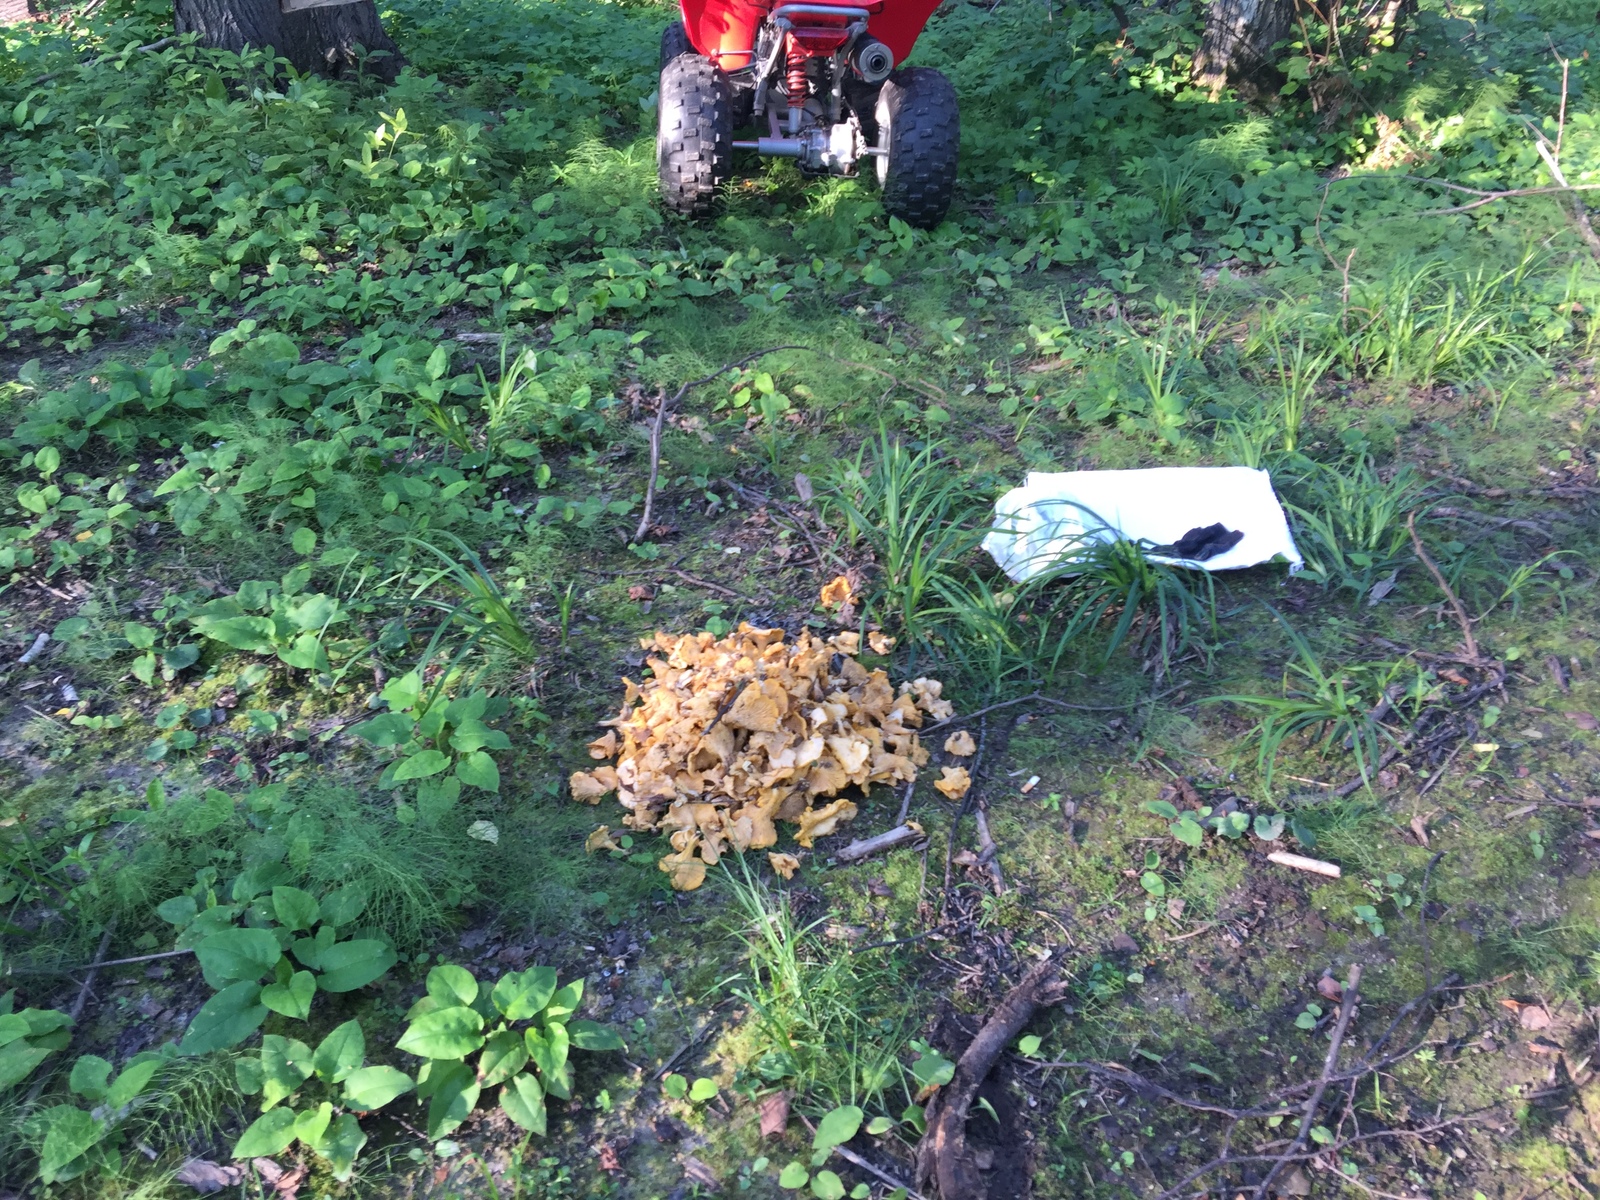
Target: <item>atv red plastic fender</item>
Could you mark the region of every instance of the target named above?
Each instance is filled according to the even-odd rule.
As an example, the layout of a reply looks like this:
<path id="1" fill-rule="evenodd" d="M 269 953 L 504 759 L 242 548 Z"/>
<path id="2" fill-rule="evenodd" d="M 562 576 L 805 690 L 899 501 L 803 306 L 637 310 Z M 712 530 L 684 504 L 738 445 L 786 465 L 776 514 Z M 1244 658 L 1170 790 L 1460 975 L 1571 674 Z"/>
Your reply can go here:
<path id="1" fill-rule="evenodd" d="M 683 20 L 691 41 L 697 51 L 714 62 L 725 72 L 749 65 L 758 29 L 775 4 L 758 0 L 680 0 Z M 858 6 L 869 9 L 868 33 L 889 47 L 898 65 L 906 59 L 940 0 L 874 0 Z"/>

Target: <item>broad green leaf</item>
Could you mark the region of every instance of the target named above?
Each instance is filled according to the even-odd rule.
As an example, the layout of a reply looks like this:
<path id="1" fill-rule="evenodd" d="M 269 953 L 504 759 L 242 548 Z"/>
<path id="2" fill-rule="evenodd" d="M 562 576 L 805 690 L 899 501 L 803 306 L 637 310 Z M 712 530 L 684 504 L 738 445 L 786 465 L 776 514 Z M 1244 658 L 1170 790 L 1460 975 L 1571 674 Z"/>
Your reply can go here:
<path id="1" fill-rule="evenodd" d="M 1158 800 L 1147 802 L 1144 806 L 1147 811 L 1170 820 L 1176 820 L 1179 816 L 1179 810 L 1168 801 Z"/>
<path id="2" fill-rule="evenodd" d="M 239 982 L 254 981 L 271 972 L 282 954 L 278 941 L 268 929 L 231 928 L 208 936 L 194 948 L 207 983 L 217 990 Z"/>
<path id="3" fill-rule="evenodd" d="M 265 1076 L 259 1057 L 249 1058 L 242 1057 L 235 1060 L 235 1075 L 240 1091 L 247 1095 L 259 1095 L 263 1089 Z"/>
<path id="4" fill-rule="evenodd" d="M 534 1134 L 542 1136 L 546 1133 L 546 1114 L 543 1089 L 532 1075 L 525 1073 L 516 1076 L 501 1090 L 501 1107 L 516 1124 Z"/>
<path id="5" fill-rule="evenodd" d="M 1266 814 L 1258 814 L 1254 817 L 1253 826 L 1253 832 L 1257 838 L 1266 841 L 1274 841 L 1279 839 L 1284 831 L 1286 820 L 1285 815 L 1279 814 L 1270 816 Z"/>
<path id="6" fill-rule="evenodd" d="M 321 952 L 319 956 L 320 975 L 317 980 L 320 990 L 337 993 L 353 991 L 370 983 L 384 975 L 397 960 L 395 950 L 377 939 L 356 939 L 338 943 Z"/>
<path id="7" fill-rule="evenodd" d="M 30 1028 L 28 1020 L 20 1014 L 8 1013 L 0 1016 L 0 1048 L 29 1034 Z"/>
<path id="8" fill-rule="evenodd" d="M 321 970 L 323 963 L 323 955 L 335 945 L 337 934 L 335 929 L 326 923 L 318 928 L 314 937 L 304 937 L 293 940 L 290 950 L 302 965 L 312 970 Z"/>
<path id="9" fill-rule="evenodd" d="M 165 901 L 157 907 L 157 914 L 168 923 L 178 926 L 184 926 L 194 919 L 198 911 L 196 901 L 192 896 L 182 895 Z"/>
<path id="10" fill-rule="evenodd" d="M 391 710 L 398 711 L 409 710 L 415 707 L 423 691 L 423 683 L 417 672 L 413 671 L 392 679 L 382 689 L 380 696 L 389 706 Z"/>
<path id="11" fill-rule="evenodd" d="M 538 1015 L 556 993 L 557 975 L 554 969 L 546 967 L 534 967 L 519 973 L 510 973 L 502 977 L 494 986 L 492 997 L 495 1006 L 508 1021 L 529 1020 Z"/>
<path id="12" fill-rule="evenodd" d="M 717 1095 L 718 1089 L 714 1081 L 708 1078 L 701 1077 L 696 1079 L 689 1090 L 689 1098 L 692 1102 L 701 1103 L 708 1101 Z"/>
<path id="13" fill-rule="evenodd" d="M 274 649 L 275 626 L 269 618 L 256 616 L 238 616 L 221 619 L 201 618 L 196 624 L 196 629 L 202 636 L 236 649 L 259 653 L 271 653 Z"/>
<path id="14" fill-rule="evenodd" d="M 17 1014 L 28 1024 L 28 1035 L 34 1038 L 71 1026 L 74 1022 L 70 1015 L 54 1009 L 27 1008 Z"/>
<path id="15" fill-rule="evenodd" d="M 392 1066 L 376 1065 L 355 1070 L 344 1079 L 344 1100 L 348 1107 L 363 1111 L 378 1110 L 399 1096 L 414 1090 L 415 1085 L 410 1076 Z"/>
<path id="16" fill-rule="evenodd" d="M 365 891 L 361 886 L 352 884 L 344 886 L 324 897 L 321 902 L 321 917 L 324 922 L 337 926 L 346 926 L 352 924 L 366 908 L 367 898 Z"/>
<path id="17" fill-rule="evenodd" d="M 919 1053 L 919 1057 L 912 1064 L 912 1074 L 920 1087 L 943 1086 L 947 1084 L 954 1078 L 955 1064 L 937 1051 L 930 1048 Z"/>
<path id="18" fill-rule="evenodd" d="M 317 922 L 321 913 L 318 902 L 310 893 L 296 887 L 278 886 L 272 889 L 272 904 L 279 924 L 294 932 L 309 931 Z"/>
<path id="19" fill-rule="evenodd" d="M 292 1109 L 278 1108 L 265 1113 L 246 1129 L 233 1149 L 232 1158 L 237 1159 L 274 1156 L 285 1150 L 295 1139 L 296 1114 Z"/>
<path id="20" fill-rule="evenodd" d="M 450 763 L 450 758 L 439 750 L 425 749 L 400 761 L 392 777 L 397 783 L 432 776 L 446 769 Z"/>
<path id="21" fill-rule="evenodd" d="M 878 1136 L 891 1130 L 897 1124 L 892 1118 L 885 1116 L 878 1116 L 867 1122 L 866 1131 L 869 1135 Z"/>
<path id="22" fill-rule="evenodd" d="M 1173 837 L 1192 848 L 1200 848 L 1204 838 L 1204 831 L 1200 824 L 1186 814 L 1170 826 L 1170 831 Z"/>
<path id="23" fill-rule="evenodd" d="M 350 733 L 377 747 L 400 745 L 410 740 L 415 724 L 413 718 L 406 712 L 388 712 L 379 715 L 351 729 Z"/>
<path id="24" fill-rule="evenodd" d="M 332 1120 L 333 1112 L 331 1103 L 324 1101 L 315 1108 L 301 1111 L 296 1116 L 294 1131 L 296 1137 L 309 1146 L 314 1146 L 322 1139 Z"/>
<path id="25" fill-rule="evenodd" d="M 425 991 L 448 1005 L 471 1006 L 478 995 L 478 984 L 471 972 L 461 966 L 450 964 L 442 964 L 431 969 L 426 980 Z"/>
<path id="26" fill-rule="evenodd" d="M 296 1092 L 313 1071 L 313 1057 L 311 1049 L 300 1041 L 268 1033 L 263 1039 L 260 1057 L 263 1074 L 262 1108 L 270 1109 Z"/>
<path id="27" fill-rule="evenodd" d="M 115 1079 L 106 1092 L 105 1103 L 108 1110 L 115 1112 L 129 1104 L 141 1094 L 165 1061 L 161 1055 L 152 1053 L 135 1057 Z"/>
<path id="28" fill-rule="evenodd" d="M 583 994 L 584 980 L 580 978 L 572 981 L 555 992 L 543 1010 L 545 1022 L 564 1020 L 577 1010 Z"/>
<path id="29" fill-rule="evenodd" d="M 429 1079 L 433 1086 L 428 1109 L 428 1137 L 436 1139 L 447 1135 L 459 1127 L 475 1108 L 481 1089 L 473 1071 L 463 1063 L 455 1061 L 434 1065 L 443 1069 L 437 1079 Z"/>
<path id="30" fill-rule="evenodd" d="M 474 750 L 462 756 L 458 761 L 456 767 L 456 775 L 464 784 L 489 792 L 498 792 L 500 785 L 500 777 L 496 763 L 489 754 L 481 750 Z"/>
<path id="31" fill-rule="evenodd" d="M 278 650 L 278 659 L 288 666 L 303 670 L 327 670 L 331 667 L 324 647 L 317 634 L 303 633 L 295 637 L 291 645 Z"/>
<path id="32" fill-rule="evenodd" d="M 321 593 L 301 597 L 286 607 L 283 614 L 299 632 L 319 631 L 338 618 L 338 602 L 333 598 Z"/>
<path id="33" fill-rule="evenodd" d="M 313 1056 L 313 1067 L 320 1079 L 327 1083 L 338 1083 L 361 1066 L 364 1056 L 364 1035 L 358 1020 L 352 1019 L 333 1029 L 318 1046 Z"/>
<path id="34" fill-rule="evenodd" d="M 103 1058 L 93 1055 L 83 1055 L 74 1064 L 69 1077 L 69 1086 L 71 1091 L 93 1103 L 100 1101 L 106 1094 L 113 1065 Z"/>
<path id="35" fill-rule="evenodd" d="M 179 1053 L 186 1055 L 196 1055 L 230 1047 L 242 1041 L 259 1027 L 268 1013 L 266 1006 L 260 1003 L 261 986 L 253 981 L 243 981 L 225 987 L 204 1004 L 193 1020 L 179 1046 Z"/>
<path id="36" fill-rule="evenodd" d="M 261 1002 L 272 1011 L 293 1019 L 304 1020 L 309 1016 L 311 1003 L 317 990 L 315 978 L 310 971 L 299 971 L 293 973 L 287 983 L 273 983 L 264 987 L 261 994 Z"/>
<path id="37" fill-rule="evenodd" d="M 1020 1039 L 1018 1045 L 1018 1052 L 1025 1057 L 1036 1057 L 1042 1043 L 1042 1038 L 1037 1035 L 1027 1035 Z"/>
<path id="38" fill-rule="evenodd" d="M 814 1135 L 813 1148 L 819 1151 L 827 1151 L 848 1141 L 856 1135 L 861 1126 L 864 1113 L 858 1106 L 847 1105 L 836 1108 L 824 1115 L 818 1124 Z"/>
<path id="39" fill-rule="evenodd" d="M 489 1037 L 478 1062 L 482 1086 L 489 1087 L 502 1083 L 521 1070 L 529 1058 L 523 1038 L 515 1031 L 504 1030 Z"/>
<path id="40" fill-rule="evenodd" d="M 106 1124 L 72 1105 L 60 1105 L 47 1110 L 44 1116 L 48 1123 L 46 1135 L 40 1152 L 39 1169 L 44 1182 L 51 1183 L 68 1176 L 64 1174 L 69 1165 L 100 1142 L 107 1130 Z"/>
<path id="41" fill-rule="evenodd" d="M 787 1190 L 797 1190 L 805 1186 L 809 1179 L 809 1173 L 806 1167 L 798 1161 L 792 1161 L 783 1168 L 778 1181 L 780 1188 Z"/>
<path id="42" fill-rule="evenodd" d="M 840 1177 L 830 1170 L 823 1169 L 816 1172 L 811 1181 L 811 1193 L 819 1200 L 844 1200 L 846 1190 Z"/>
<path id="43" fill-rule="evenodd" d="M 361 1129 L 356 1117 L 348 1112 L 338 1117 L 320 1138 L 310 1144 L 312 1149 L 330 1164 L 335 1180 L 342 1183 L 349 1181 L 353 1174 L 353 1166 L 356 1158 L 367 1140 L 367 1136 Z"/>
<path id="44" fill-rule="evenodd" d="M 458 1059 L 478 1049 L 484 1043 L 482 1015 L 464 1005 L 440 1009 L 424 1014 L 411 1023 L 397 1043 L 399 1049 L 418 1056 L 433 1059 Z"/>
<path id="45" fill-rule="evenodd" d="M 535 1028 L 525 1030 L 525 1043 L 529 1056 L 539 1073 L 546 1091 L 563 1099 L 569 1098 L 568 1082 L 565 1070 L 567 1063 L 570 1043 L 566 1028 L 558 1023 L 547 1027 L 542 1034 Z"/>
<path id="46" fill-rule="evenodd" d="M 619 1051 L 627 1048 L 621 1035 L 614 1027 L 587 1020 L 579 1020 L 568 1023 L 567 1029 L 573 1046 L 588 1051 Z"/>

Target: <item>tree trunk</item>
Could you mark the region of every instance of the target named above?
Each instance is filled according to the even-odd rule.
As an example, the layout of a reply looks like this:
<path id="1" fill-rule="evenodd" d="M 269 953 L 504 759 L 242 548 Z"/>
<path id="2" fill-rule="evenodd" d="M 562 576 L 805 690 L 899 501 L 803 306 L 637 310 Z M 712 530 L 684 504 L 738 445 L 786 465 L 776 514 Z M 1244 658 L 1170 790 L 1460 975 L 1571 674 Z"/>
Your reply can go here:
<path id="1" fill-rule="evenodd" d="M 1294 13 L 1294 0 L 1213 0 L 1208 9 L 1202 43 L 1194 64 L 1194 79 L 1216 92 L 1228 83 L 1274 89 L 1281 84 L 1274 47 L 1289 37 Z"/>
<path id="2" fill-rule="evenodd" d="M 305 5 L 305 0 L 174 0 L 177 32 L 199 32 L 202 45 L 238 52 L 249 46 L 258 49 L 270 48 L 301 72 L 336 76 L 354 74 L 359 61 L 358 50 L 387 53 L 368 59 L 364 70 L 391 83 L 405 61 L 383 28 L 373 0 Z"/>
<path id="3" fill-rule="evenodd" d="M 0 0 L 0 26 L 9 25 L 36 18 L 37 14 L 29 0 Z"/>

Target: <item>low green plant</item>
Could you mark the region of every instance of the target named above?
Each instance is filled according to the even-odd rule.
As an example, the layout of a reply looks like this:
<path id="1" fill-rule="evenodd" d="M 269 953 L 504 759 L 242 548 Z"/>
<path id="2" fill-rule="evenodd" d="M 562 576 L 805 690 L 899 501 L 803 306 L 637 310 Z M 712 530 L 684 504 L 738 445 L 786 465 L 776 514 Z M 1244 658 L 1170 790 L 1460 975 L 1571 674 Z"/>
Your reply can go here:
<path id="1" fill-rule="evenodd" d="M 1104 652 L 1106 662 L 1142 622 L 1144 629 L 1135 645 L 1139 654 L 1160 664 L 1163 673 L 1174 657 L 1204 646 L 1202 631 L 1215 632 L 1215 595 L 1210 573 L 1199 572 L 1199 588 L 1189 582 L 1196 574 L 1149 560 L 1147 545 L 1120 539 L 1090 542 L 1066 569 L 1078 574 L 1073 586 L 1077 613 L 1074 623 L 1092 628 L 1111 618 L 1112 625 Z"/>
<path id="2" fill-rule="evenodd" d="M 1308 733 L 1313 737 L 1313 748 L 1323 756 L 1340 744 L 1354 755 L 1362 781 L 1370 787 L 1370 774 L 1378 761 L 1383 743 L 1395 744 L 1397 738 L 1379 719 L 1386 688 L 1370 681 L 1392 678 L 1395 664 L 1387 664 L 1378 672 L 1326 668 L 1308 642 L 1275 611 L 1271 610 L 1289 639 L 1295 655 L 1284 667 L 1281 697 L 1232 694 L 1209 697 L 1206 703 L 1227 702 L 1258 710 L 1263 714 L 1252 733 L 1259 744 L 1257 767 L 1261 771 L 1264 791 L 1270 795 L 1275 765 L 1285 742 L 1295 734 Z"/>
<path id="3" fill-rule="evenodd" d="M 89 1106 L 86 1110 L 73 1102 L 47 1106 L 30 1119 L 29 1125 L 43 1134 L 39 1152 L 39 1178 L 46 1185 L 72 1180 L 91 1173 L 114 1175 L 121 1166 L 122 1129 L 137 1100 L 165 1060 L 163 1053 L 147 1052 L 133 1056 L 113 1078 L 113 1064 L 97 1055 L 83 1055 L 75 1061 L 68 1082 L 70 1092 Z"/>
<path id="4" fill-rule="evenodd" d="M 1296 527 L 1296 542 L 1307 563 L 1301 578 L 1355 592 L 1375 604 L 1381 596 L 1373 587 L 1413 559 L 1404 517 L 1416 504 L 1424 483 L 1409 464 L 1401 466 L 1386 481 L 1368 457 L 1346 466 L 1315 464 L 1297 482 L 1297 490 L 1308 502 L 1287 505 Z"/>
<path id="5" fill-rule="evenodd" d="M 446 531 L 442 536 L 454 549 L 454 554 L 433 543 L 416 538 L 406 538 L 406 543 L 436 560 L 439 566 L 425 573 L 411 593 L 410 602 L 446 613 L 446 621 L 457 623 L 465 628 L 474 642 L 486 642 L 504 649 L 520 661 L 530 662 L 535 655 L 533 639 L 513 609 L 512 604 L 475 551 L 457 536 Z M 442 582 L 451 585 L 459 595 L 459 600 L 452 602 L 430 595 L 430 590 Z"/>
<path id="6" fill-rule="evenodd" d="M 284 587 L 260 581 L 245 581 L 234 596 L 217 599 L 202 606 L 188 620 L 198 636 L 238 650 L 275 657 L 278 661 L 296 669 L 326 673 L 332 670 L 326 645 L 328 629 L 349 619 L 336 598 L 322 593 L 301 594 L 289 585 L 293 580 L 286 578 Z"/>
<path id="7" fill-rule="evenodd" d="M 876 560 L 879 574 L 868 604 L 907 638 L 924 642 L 931 632 L 929 610 L 938 596 L 937 582 L 976 547 L 982 532 L 973 526 L 978 510 L 971 492 L 971 481 L 942 460 L 938 442 L 914 451 L 885 428 L 839 469 L 819 499 L 824 511 L 839 520 L 848 541 L 864 543 Z"/>
<path id="8" fill-rule="evenodd" d="M 425 822 L 435 823 L 459 801 L 464 786 L 492 793 L 499 792 L 500 773 L 490 751 L 510 749 L 511 742 L 505 733 L 485 723 L 506 713 L 509 702 L 480 690 L 452 699 L 439 695 L 437 688 L 429 691 L 415 670 L 387 682 L 380 695 L 390 709 L 350 731 L 376 748 L 397 748 L 396 755 L 379 777 L 378 788 L 395 789 L 415 781 L 417 810 Z"/>
<path id="9" fill-rule="evenodd" d="M 800 1093 L 834 1104 L 878 1105 L 903 1074 L 898 1058 L 905 1037 L 902 1015 L 891 1005 L 894 991 L 888 970 L 869 966 L 854 956 L 829 956 L 816 933 L 823 920 L 802 927 L 795 921 L 786 892 L 775 893 L 749 872 L 741 857 L 738 875 L 724 868 L 722 878 L 733 897 L 747 958 L 747 970 L 722 984 L 751 1007 L 757 1050 L 753 1064 L 755 1074 L 768 1083 L 788 1082 Z"/>
<path id="10" fill-rule="evenodd" d="M 791 1161 L 779 1171 L 778 1185 L 781 1189 L 793 1191 L 809 1186 L 811 1194 L 819 1200 L 843 1200 L 847 1195 L 854 1200 L 863 1200 L 870 1195 L 870 1188 L 864 1182 L 848 1192 L 838 1174 L 824 1166 L 837 1147 L 851 1140 L 861 1131 L 865 1114 L 859 1106 L 843 1105 L 831 1109 L 818 1120 L 813 1136 L 813 1149 L 809 1166 L 797 1160 Z"/>
<path id="11" fill-rule="evenodd" d="M 427 1102 L 426 1128 L 429 1138 L 442 1138 L 457 1129 L 474 1111 L 484 1090 L 499 1087 L 499 1108 L 514 1124 L 541 1136 L 546 1130 L 545 1095 L 565 1100 L 572 1097 L 571 1050 L 607 1051 L 625 1048 L 615 1028 L 574 1017 L 584 991 L 582 978 L 559 987 L 555 970 L 541 966 L 503 975 L 491 988 L 482 986 L 466 968 L 447 964 L 433 968 L 427 978 L 426 993 L 406 1014 L 407 1025 L 397 1044 L 398 1049 L 427 1061 L 417 1075 L 417 1099 Z"/>
<path id="12" fill-rule="evenodd" d="M 313 1051 L 304 1041 L 272 1034 L 264 1035 L 259 1055 L 239 1059 L 235 1065 L 240 1088 L 245 1095 L 260 1097 L 261 1116 L 245 1129 L 231 1151 L 234 1159 L 278 1156 L 297 1142 L 327 1163 L 335 1180 L 349 1182 L 357 1156 L 368 1139 L 356 1115 L 378 1110 L 415 1089 L 416 1084 L 408 1074 L 389 1065 L 365 1065 L 365 1037 L 358 1020 L 349 1020 L 331 1030 Z"/>
<path id="13" fill-rule="evenodd" d="M 317 992 L 352 992 L 381 978 L 398 959 L 391 945 L 381 938 L 340 936 L 361 916 L 368 900 L 359 888 L 348 885 L 319 897 L 282 881 L 291 876 L 287 866 L 268 861 L 241 872 L 224 893 L 232 902 L 218 902 L 218 875 L 214 866 L 201 869 L 191 890 L 162 902 L 156 913 L 177 929 L 177 948 L 193 950 L 207 984 L 217 992 L 197 1012 L 178 1047 L 182 1054 L 201 1054 L 238 1044 L 259 1028 L 271 1011 L 293 1020 L 307 1020 Z"/>
<path id="14" fill-rule="evenodd" d="M 70 1042 L 69 1028 L 73 1022 L 67 1014 L 51 1009 L 15 1008 L 16 992 L 12 990 L 0 996 L 0 1093 L 25 1080 L 52 1054 L 66 1048 Z"/>

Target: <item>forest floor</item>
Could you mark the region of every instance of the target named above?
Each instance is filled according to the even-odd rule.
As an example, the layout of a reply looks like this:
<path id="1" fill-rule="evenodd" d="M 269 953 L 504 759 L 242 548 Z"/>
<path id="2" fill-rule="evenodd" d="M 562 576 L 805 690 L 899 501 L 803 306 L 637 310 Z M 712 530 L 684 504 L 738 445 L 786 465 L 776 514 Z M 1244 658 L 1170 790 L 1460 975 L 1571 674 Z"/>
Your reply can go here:
<path id="1" fill-rule="evenodd" d="M 263 90 L 258 64 L 158 42 L 170 15 L 143 0 L 111 0 L 91 14 L 1 36 L 0 276 L 7 511 L 0 534 L 0 975 L 0 1196 L 374 1196 L 888 1196 L 916 1184 L 915 1148 L 960 1056 L 1030 967 L 1048 959 L 1060 984 L 979 1081 L 965 1135 L 988 1197 L 1592 1197 L 1600 1186 L 1600 447 L 1594 350 L 1600 275 L 1565 207 L 1541 195 L 1442 217 L 1417 173 L 1517 188 L 1542 183 L 1521 114 L 1553 132 L 1558 88 L 1574 163 L 1591 151 L 1590 22 L 1531 3 L 1489 18 L 1423 3 L 1417 54 L 1376 91 L 1337 124 L 1285 97 L 1264 114 L 1181 83 L 1192 30 L 1153 5 L 1124 30 L 1098 9 L 949 6 L 931 22 L 916 61 L 948 70 L 963 98 L 963 182 L 951 220 L 929 233 L 884 218 L 873 187 L 750 162 L 717 221 L 693 227 L 658 211 L 651 151 L 656 45 L 668 8 L 558 0 L 403 2 L 385 17 L 414 67 L 397 82 L 302 80 Z M 849 790 L 857 812 L 825 836 L 720 856 L 693 890 L 672 890 L 665 831 L 632 827 L 616 793 L 573 797 L 626 687 L 662 675 L 655 634 L 736 637 L 745 625 L 800 637 L 881 634 L 858 658 L 893 684 L 931 677 L 954 707 L 914 785 Z M 1072 578 L 1013 586 L 977 547 L 997 498 L 1031 471 L 1234 465 L 1268 470 L 1308 565 L 1201 574 L 1105 553 Z M 584 985 L 573 1015 L 621 1034 L 576 1033 L 571 1076 L 541 1064 L 547 1131 L 531 1137 L 489 1086 L 368 1102 L 303 1069 L 283 1096 L 309 1122 L 269 1153 L 232 1155 L 272 1103 L 274 1053 L 355 1025 L 371 1063 L 416 1072 L 407 1031 L 460 989 L 452 965 L 489 987 L 543 966 Z M 318 923 L 372 968 L 358 979 L 306 948 Z M 910 819 L 914 837 L 854 863 L 841 850 Z M 1269 860 L 1285 851 L 1340 868 L 1335 878 Z M 933 782 L 964 765 L 972 787 L 951 800 Z M 857 602 L 842 614 L 822 590 L 843 575 Z M 118 1099 L 98 1064 L 143 1080 Z M 845 1142 L 813 1135 L 854 1112 Z"/>

